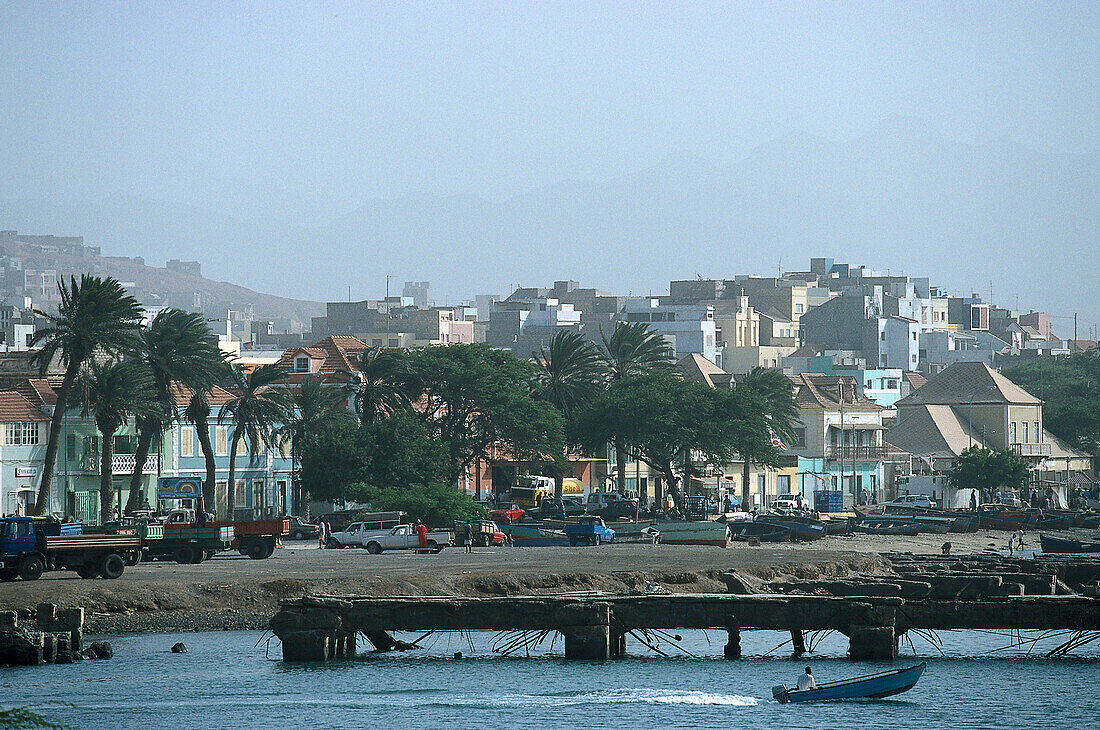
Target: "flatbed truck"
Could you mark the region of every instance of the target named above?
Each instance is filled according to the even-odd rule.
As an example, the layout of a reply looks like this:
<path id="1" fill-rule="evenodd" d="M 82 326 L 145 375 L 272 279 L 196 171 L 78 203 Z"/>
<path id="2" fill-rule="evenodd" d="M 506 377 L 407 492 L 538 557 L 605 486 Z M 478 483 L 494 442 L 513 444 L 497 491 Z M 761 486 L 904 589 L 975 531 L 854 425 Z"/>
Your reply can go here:
<path id="1" fill-rule="evenodd" d="M 17 577 L 26 580 L 37 580 L 45 571 L 67 569 L 73 570 L 82 578 L 101 577 L 114 580 L 122 575 L 126 566 L 140 562 L 142 555 L 142 537 L 134 531 L 123 531 L 115 534 L 105 533 L 84 534 L 80 523 L 63 523 L 53 520 L 21 516 L 0 518 L 0 580 L 13 582 Z"/>

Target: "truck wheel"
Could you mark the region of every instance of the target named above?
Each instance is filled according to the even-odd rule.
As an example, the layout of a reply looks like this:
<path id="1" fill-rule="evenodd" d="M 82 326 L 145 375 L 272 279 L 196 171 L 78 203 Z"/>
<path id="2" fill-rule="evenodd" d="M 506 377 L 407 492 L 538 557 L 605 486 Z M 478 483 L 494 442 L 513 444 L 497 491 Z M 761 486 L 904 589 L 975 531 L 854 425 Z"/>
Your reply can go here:
<path id="1" fill-rule="evenodd" d="M 211 550 L 207 550 L 204 555 L 204 559 L 207 560 L 211 560 L 215 556 L 216 552 L 217 551 Z"/>
<path id="2" fill-rule="evenodd" d="M 92 563 L 86 563 L 76 567 L 76 572 L 81 579 L 93 579 L 99 575 L 98 567 Z"/>
<path id="3" fill-rule="evenodd" d="M 267 545 L 261 540 L 251 540 L 242 547 L 242 551 L 251 559 L 262 559 L 266 557 L 266 553 Z"/>
<path id="4" fill-rule="evenodd" d="M 595 546 L 599 546 L 601 543 L 601 536 L 597 534 L 593 537 L 593 542 Z"/>
<path id="5" fill-rule="evenodd" d="M 18 575 L 25 581 L 36 580 L 41 576 L 45 569 L 45 564 L 43 558 L 38 555 L 33 554 L 24 556 L 18 567 Z"/>
<path id="6" fill-rule="evenodd" d="M 18 568 L 7 568 L 0 571 L 0 581 L 7 582 L 15 581 L 18 576 Z"/>
<path id="7" fill-rule="evenodd" d="M 374 555 L 381 554 L 383 551 L 382 546 L 378 542 L 372 541 L 367 543 L 366 548 L 369 553 Z"/>
<path id="8" fill-rule="evenodd" d="M 264 542 L 265 548 L 263 559 L 271 557 L 275 549 L 275 545 L 274 540 L 269 540 Z"/>
<path id="9" fill-rule="evenodd" d="M 325 544 L 328 549 L 339 549 L 343 547 L 336 539 L 330 537 Z"/>
<path id="10" fill-rule="evenodd" d="M 101 559 L 99 566 L 99 574 L 106 579 L 117 579 L 123 575 L 125 564 L 123 558 L 117 554 L 108 554 Z"/>
<path id="11" fill-rule="evenodd" d="M 175 551 L 174 558 L 178 564 L 194 564 L 196 557 L 196 550 L 194 546 L 190 545 L 182 545 Z"/>
<path id="12" fill-rule="evenodd" d="M 578 542 L 578 538 L 575 536 L 570 536 L 569 539 L 569 543 L 571 547 L 573 547 L 577 546 Z"/>

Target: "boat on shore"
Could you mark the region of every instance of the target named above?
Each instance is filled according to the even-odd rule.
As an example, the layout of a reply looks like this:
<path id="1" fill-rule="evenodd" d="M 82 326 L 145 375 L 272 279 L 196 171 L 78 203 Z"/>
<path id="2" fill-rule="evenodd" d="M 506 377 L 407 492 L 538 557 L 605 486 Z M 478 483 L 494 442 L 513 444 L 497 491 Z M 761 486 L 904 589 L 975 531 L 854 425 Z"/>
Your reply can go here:
<path id="1" fill-rule="evenodd" d="M 513 544 L 517 546 L 565 546 L 570 544 L 567 536 L 564 531 L 543 526 L 528 524 L 501 524 L 497 527 L 506 534 L 511 536 Z"/>
<path id="2" fill-rule="evenodd" d="M 790 538 L 790 530 L 788 526 L 763 522 L 747 521 L 728 523 L 729 533 L 734 541 L 747 541 L 753 538 L 758 539 L 762 542 L 788 542 Z"/>
<path id="3" fill-rule="evenodd" d="M 864 516 L 856 519 L 853 523 L 853 529 L 861 533 L 877 535 L 908 536 L 916 536 L 921 530 L 921 523 L 910 517 L 902 516 L 884 516 L 880 517 L 870 516 Z"/>
<path id="4" fill-rule="evenodd" d="M 845 516 L 829 515 L 822 515 L 821 520 L 825 527 L 825 535 L 845 535 L 850 534 L 851 530 L 850 518 Z"/>
<path id="5" fill-rule="evenodd" d="M 886 505 L 884 514 L 913 517 L 923 521 L 922 518 L 936 518 L 927 520 L 928 525 L 932 525 L 943 519 L 951 520 L 947 532 L 963 533 L 976 532 L 980 525 L 978 514 L 972 511 L 955 509 L 951 510 L 903 505 Z M 926 532 L 940 532 L 934 528 L 922 530 Z"/>
<path id="6" fill-rule="evenodd" d="M 1100 542 L 1087 542 L 1079 540 L 1065 539 L 1047 535 L 1044 533 L 1040 533 L 1040 542 L 1042 553 L 1100 553 Z"/>
<path id="7" fill-rule="evenodd" d="M 654 526 L 660 535 L 661 544 L 684 545 L 708 545 L 722 547 L 727 547 L 729 543 L 729 534 L 726 523 L 709 520 L 701 521 L 658 521 Z"/>
<path id="8" fill-rule="evenodd" d="M 896 695 L 912 689 L 921 677 L 926 667 L 925 662 L 908 668 L 887 671 L 839 681 L 820 684 L 814 689 L 803 690 L 791 689 L 784 684 L 772 688 L 773 697 L 781 703 L 813 702 L 862 698 L 877 699 Z"/>
<path id="9" fill-rule="evenodd" d="M 997 505 L 981 505 L 978 512 L 981 529 L 989 529 L 1009 531 L 1021 530 L 1028 526 L 1029 514 L 1025 510 L 1012 509 Z"/>
<path id="10" fill-rule="evenodd" d="M 782 515 L 776 514 L 757 515 L 754 522 L 784 526 L 790 529 L 790 540 L 804 542 L 816 541 L 825 535 L 826 528 L 824 523 L 817 519 L 800 515 L 788 514 Z"/>

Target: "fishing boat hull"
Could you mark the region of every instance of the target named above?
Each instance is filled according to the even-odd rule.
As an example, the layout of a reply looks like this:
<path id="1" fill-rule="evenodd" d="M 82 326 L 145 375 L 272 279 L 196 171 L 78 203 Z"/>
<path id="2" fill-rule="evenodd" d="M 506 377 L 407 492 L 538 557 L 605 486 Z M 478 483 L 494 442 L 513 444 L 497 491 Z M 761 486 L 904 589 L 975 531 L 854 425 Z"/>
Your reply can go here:
<path id="1" fill-rule="evenodd" d="M 979 512 L 980 528 L 985 529 L 1012 531 L 1024 529 L 1027 525 L 1029 516 L 1026 512 L 1018 510 L 983 510 Z"/>
<path id="2" fill-rule="evenodd" d="M 511 524 L 503 524 L 498 527 L 503 532 L 511 536 L 514 546 L 569 546 L 569 538 L 561 531 L 538 526 Z"/>
<path id="3" fill-rule="evenodd" d="M 851 533 L 851 526 L 849 518 L 845 517 L 840 517 L 830 516 L 827 520 L 823 519 L 822 521 L 825 527 L 825 535 L 845 535 Z"/>
<path id="4" fill-rule="evenodd" d="M 660 540 L 661 544 L 678 545 L 707 545 L 721 547 L 727 547 L 729 543 L 729 533 L 726 523 L 707 520 L 690 522 L 658 522 L 654 527 L 660 532 Z"/>
<path id="5" fill-rule="evenodd" d="M 916 666 L 835 682 L 823 684 L 814 689 L 804 690 L 789 689 L 784 685 L 773 687 L 773 697 L 781 703 L 818 702 L 851 699 L 877 699 L 897 695 L 912 689 L 919 680 L 927 665 L 923 663 Z"/>
<path id="6" fill-rule="evenodd" d="M 817 519 L 795 516 L 788 516 L 768 515 L 762 518 L 757 518 L 756 522 L 763 524 L 770 524 L 787 527 L 790 531 L 790 540 L 804 542 L 816 541 L 825 535 L 825 524 Z"/>
<path id="7" fill-rule="evenodd" d="M 790 529 L 783 525 L 777 525 L 761 522 L 746 522 L 742 523 L 729 523 L 730 531 L 735 541 L 747 541 L 754 538 L 758 539 L 762 542 L 786 542 L 790 540 Z"/>
<path id="8" fill-rule="evenodd" d="M 955 522 L 955 518 L 926 515 L 914 515 L 913 518 L 920 524 L 920 532 L 934 534 L 947 534 L 951 529 Z"/>
<path id="9" fill-rule="evenodd" d="M 1083 517 L 1081 527 L 1088 529 L 1100 528 L 1100 515 L 1088 515 Z"/>
<path id="10" fill-rule="evenodd" d="M 916 536 L 921 530 L 921 524 L 914 519 L 898 518 L 883 518 L 865 517 L 855 521 L 852 528 L 861 533 L 877 535 L 902 536 Z"/>
<path id="11" fill-rule="evenodd" d="M 1088 542 L 1059 538 L 1040 533 L 1040 542 L 1042 553 L 1100 553 L 1100 542 Z"/>

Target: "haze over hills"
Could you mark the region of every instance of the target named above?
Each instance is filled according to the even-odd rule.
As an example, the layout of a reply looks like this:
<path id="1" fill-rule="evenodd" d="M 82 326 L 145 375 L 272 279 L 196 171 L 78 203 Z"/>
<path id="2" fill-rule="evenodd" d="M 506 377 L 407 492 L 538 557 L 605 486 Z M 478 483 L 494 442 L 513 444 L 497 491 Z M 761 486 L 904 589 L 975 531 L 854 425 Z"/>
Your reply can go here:
<path id="1" fill-rule="evenodd" d="M 40 201 L 0 201 L 1 226 L 42 233 L 83 234 L 88 244 L 155 262 L 174 257 L 201 260 L 205 274 L 284 296 L 330 300 L 380 295 L 388 273 L 397 279 L 431 279 L 438 298 L 453 303 L 481 292 L 506 292 L 512 284 L 540 285 L 565 277 L 613 291 L 666 292 L 669 278 L 716 277 L 806 268 L 810 256 L 827 256 L 923 276 L 957 291 L 977 291 L 1003 305 L 1042 309 L 1063 315 L 1080 312 L 1081 337 L 1100 317 L 1095 258 L 1100 220 L 1100 151 L 1066 155 L 1045 154 L 1001 140 L 978 146 L 954 142 L 919 120 L 892 117 L 857 139 L 835 142 L 804 135 L 789 135 L 762 146 L 733 165 L 719 166 L 693 155 L 669 157 L 642 171 L 605 181 L 569 181 L 523 192 L 504 201 L 417 193 L 391 200 L 371 200 L 336 221 L 241 220 L 230 215 L 162 202 L 118 197 L 71 205 Z M 1056 329 L 1068 335 L 1065 320 L 1056 320 Z"/>

